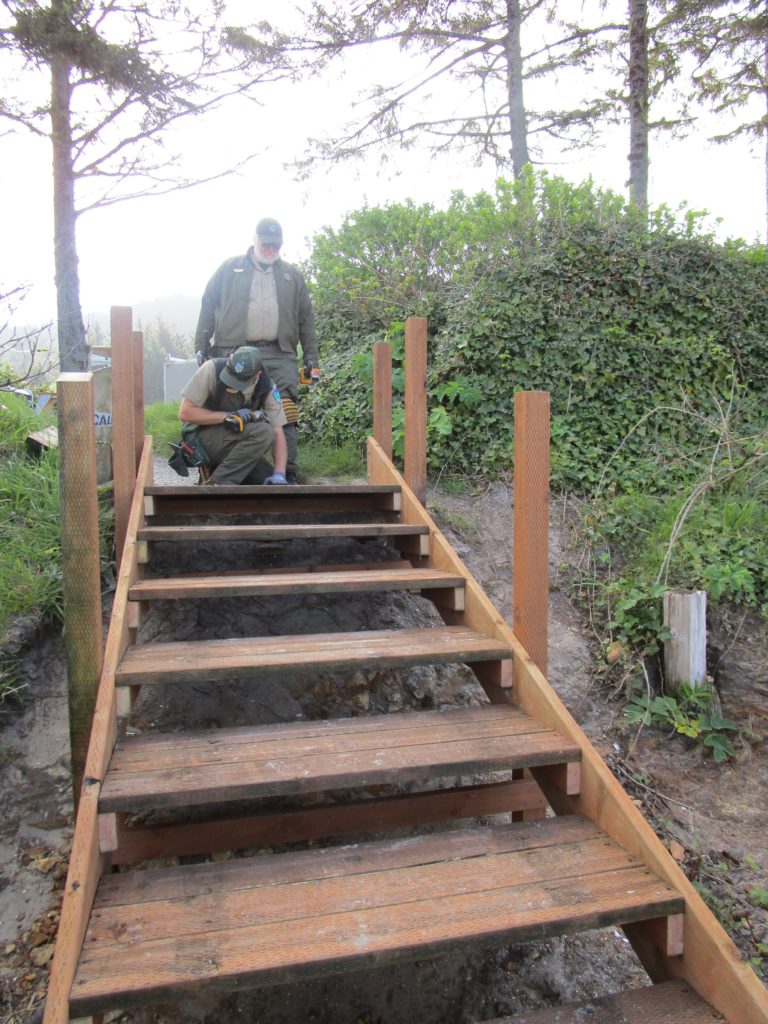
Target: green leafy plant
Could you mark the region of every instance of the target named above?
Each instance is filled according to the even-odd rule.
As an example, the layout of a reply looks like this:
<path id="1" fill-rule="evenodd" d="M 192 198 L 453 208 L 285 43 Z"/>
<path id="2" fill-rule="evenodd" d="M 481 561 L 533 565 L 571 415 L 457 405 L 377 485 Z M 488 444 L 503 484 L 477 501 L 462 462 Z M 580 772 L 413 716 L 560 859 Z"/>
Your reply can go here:
<path id="1" fill-rule="evenodd" d="M 630 724 L 668 726 L 676 733 L 699 743 L 710 751 L 718 764 L 737 754 L 730 736 L 739 733 L 739 725 L 724 718 L 713 705 L 713 693 L 709 687 L 692 687 L 682 686 L 676 698 L 668 695 L 653 696 L 646 693 L 633 696 L 625 708 L 625 717 Z"/>

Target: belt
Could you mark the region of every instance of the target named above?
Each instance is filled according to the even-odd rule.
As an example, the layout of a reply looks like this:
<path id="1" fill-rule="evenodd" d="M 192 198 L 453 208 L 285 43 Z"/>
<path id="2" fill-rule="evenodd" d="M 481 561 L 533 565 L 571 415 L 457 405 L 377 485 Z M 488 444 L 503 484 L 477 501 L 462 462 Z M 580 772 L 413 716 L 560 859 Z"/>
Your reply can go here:
<path id="1" fill-rule="evenodd" d="M 265 347 L 278 347 L 279 344 L 278 341 L 258 341 L 250 340 L 245 343 L 247 346 L 260 348 Z"/>

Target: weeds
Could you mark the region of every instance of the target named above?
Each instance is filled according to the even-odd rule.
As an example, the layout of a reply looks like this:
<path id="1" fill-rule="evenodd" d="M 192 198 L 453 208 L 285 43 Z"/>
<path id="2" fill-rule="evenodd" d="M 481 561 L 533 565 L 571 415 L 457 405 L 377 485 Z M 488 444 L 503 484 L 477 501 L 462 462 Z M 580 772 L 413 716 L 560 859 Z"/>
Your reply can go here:
<path id="1" fill-rule="evenodd" d="M 301 434 L 298 450 L 298 470 L 302 481 L 311 481 L 320 478 L 330 478 L 338 480 L 358 479 L 365 476 L 365 466 L 362 454 L 356 445 L 352 443 L 338 446 L 305 439 Z"/>
<path id="2" fill-rule="evenodd" d="M 167 402 L 148 405 L 145 409 L 145 433 L 153 437 L 153 451 L 158 455 L 167 457 L 170 453 L 168 442 L 178 442 L 181 432 L 181 424 L 178 417 L 179 407 L 179 402 Z"/>

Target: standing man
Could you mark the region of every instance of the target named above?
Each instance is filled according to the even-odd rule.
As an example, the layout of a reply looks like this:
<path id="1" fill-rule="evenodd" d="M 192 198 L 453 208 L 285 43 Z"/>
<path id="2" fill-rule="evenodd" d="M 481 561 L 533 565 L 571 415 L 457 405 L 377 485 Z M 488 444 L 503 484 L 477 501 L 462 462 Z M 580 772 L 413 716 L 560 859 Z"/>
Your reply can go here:
<path id="1" fill-rule="evenodd" d="M 299 383 L 316 382 L 320 377 L 317 339 L 311 300 L 303 277 L 296 268 L 280 259 L 283 236 L 280 224 L 272 218 L 264 218 L 256 225 L 253 244 L 244 255 L 227 259 L 212 276 L 204 292 L 195 338 L 195 345 L 200 363 L 212 356 L 225 357 L 240 346 L 253 346 L 257 351 L 258 357 L 279 391 L 287 422 L 284 430 L 288 453 L 287 480 L 295 484 L 299 409 Z M 301 344 L 303 364 L 300 376 L 298 369 L 298 348 Z"/>
<path id="2" fill-rule="evenodd" d="M 207 465 L 213 471 L 205 482 L 209 485 L 270 484 L 285 484 L 287 448 L 284 433 L 285 419 L 278 391 L 265 373 L 255 348 L 240 347 L 228 359 L 218 358 L 204 362 L 182 390 L 179 418 L 184 425 L 182 433 L 186 439 L 194 431 L 208 458 Z M 273 468 L 265 459 L 271 452 Z"/>

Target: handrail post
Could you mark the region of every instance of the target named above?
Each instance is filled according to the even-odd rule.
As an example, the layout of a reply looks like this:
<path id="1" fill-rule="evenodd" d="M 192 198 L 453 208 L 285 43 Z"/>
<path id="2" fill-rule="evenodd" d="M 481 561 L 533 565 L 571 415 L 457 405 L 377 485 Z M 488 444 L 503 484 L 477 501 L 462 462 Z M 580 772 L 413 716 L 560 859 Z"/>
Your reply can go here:
<path id="1" fill-rule="evenodd" d="M 390 344 L 385 342 L 378 342 L 373 345 L 374 361 L 374 388 L 373 433 L 374 438 L 388 457 L 392 459 L 392 348 Z"/>
<path id="2" fill-rule="evenodd" d="M 58 431 L 60 456 L 60 499 L 62 592 L 68 689 L 71 760 L 74 803 L 78 807 L 103 655 L 96 451 L 92 373 L 62 373 L 57 380 Z"/>
<path id="3" fill-rule="evenodd" d="M 548 624 L 549 478 L 550 414 L 550 397 L 548 392 L 517 392 L 514 407 L 514 513 L 513 536 L 513 630 L 536 665 L 546 676 L 548 663 Z"/>
<path id="4" fill-rule="evenodd" d="M 427 319 L 412 316 L 405 321 L 405 359 L 404 478 L 421 503 L 425 504 L 426 496 L 427 472 L 426 444 L 427 434 L 427 398 L 426 387 L 427 365 Z"/>
<path id="5" fill-rule="evenodd" d="M 134 412 L 135 471 L 138 471 L 143 448 L 144 432 L 144 335 L 142 331 L 133 331 L 132 336 L 132 380 Z"/>
<path id="6" fill-rule="evenodd" d="M 116 559 L 119 568 L 126 534 L 129 512 L 136 479 L 136 462 L 134 386 L 134 349 L 132 323 L 132 311 L 130 307 L 111 307 L 111 345 L 112 359 L 113 427 L 112 432 Z"/>

